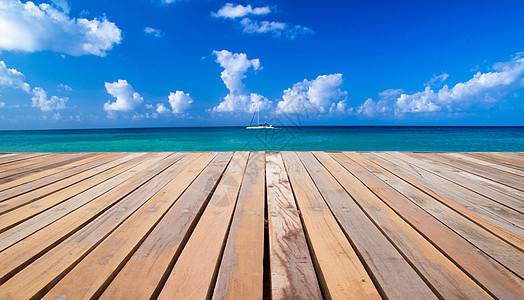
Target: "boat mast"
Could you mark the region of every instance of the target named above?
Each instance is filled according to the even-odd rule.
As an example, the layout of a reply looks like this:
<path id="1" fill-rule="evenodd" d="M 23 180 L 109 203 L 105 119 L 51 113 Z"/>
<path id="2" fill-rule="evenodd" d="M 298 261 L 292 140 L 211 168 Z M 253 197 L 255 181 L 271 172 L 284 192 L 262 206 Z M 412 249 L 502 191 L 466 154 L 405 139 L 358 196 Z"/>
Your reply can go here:
<path id="1" fill-rule="evenodd" d="M 259 116 L 259 103 L 257 103 L 257 125 L 261 124 L 260 123 Z"/>

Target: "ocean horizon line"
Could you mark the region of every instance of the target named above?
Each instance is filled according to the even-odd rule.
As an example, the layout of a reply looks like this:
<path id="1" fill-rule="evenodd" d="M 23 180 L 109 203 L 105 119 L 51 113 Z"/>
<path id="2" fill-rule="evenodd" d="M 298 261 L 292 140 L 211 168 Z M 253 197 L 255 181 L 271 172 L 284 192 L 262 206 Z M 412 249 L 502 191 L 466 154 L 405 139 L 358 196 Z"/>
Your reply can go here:
<path id="1" fill-rule="evenodd" d="M 524 125 L 286 125 L 284 126 L 275 126 L 275 128 L 524 128 Z M 216 128 L 246 128 L 246 125 L 222 125 L 220 126 L 164 126 L 150 127 L 152 126 L 144 127 L 103 127 L 81 128 L 58 128 L 36 129 L 0 129 L 0 132 L 13 132 L 36 131 L 70 131 L 93 130 L 127 130 L 140 129 L 144 130 L 153 129 L 202 129 L 207 128 L 211 129 Z"/>

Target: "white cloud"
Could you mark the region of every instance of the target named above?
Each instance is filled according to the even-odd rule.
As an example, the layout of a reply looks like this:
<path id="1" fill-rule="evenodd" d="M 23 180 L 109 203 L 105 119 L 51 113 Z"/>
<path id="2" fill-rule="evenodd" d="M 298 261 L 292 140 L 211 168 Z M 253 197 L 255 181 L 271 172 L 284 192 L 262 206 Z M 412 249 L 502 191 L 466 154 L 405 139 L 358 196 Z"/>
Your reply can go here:
<path id="1" fill-rule="evenodd" d="M 112 22 L 108 21 L 105 17 L 100 20 L 96 18 L 89 20 L 82 18 L 75 19 L 68 16 L 69 7 L 65 1 L 56 1 L 55 5 L 58 9 L 46 3 L 36 5 L 30 1 L 23 3 L 18 0 L 1 0 L 0 5 L 0 50 L 18 50 L 28 52 L 50 50 L 75 56 L 92 54 L 90 55 L 105 56 L 115 44 L 119 44 L 122 38 L 120 29 Z"/>
<path id="2" fill-rule="evenodd" d="M 67 15 L 70 11 L 70 7 L 69 3 L 65 0 L 52 0 L 52 4 L 59 10 L 63 12 Z"/>
<path id="3" fill-rule="evenodd" d="M 57 85 L 57 88 L 62 89 L 66 91 L 71 91 L 72 89 L 71 87 L 66 84 L 61 83 Z"/>
<path id="4" fill-rule="evenodd" d="M 411 94 L 402 94 L 396 101 L 396 111 L 400 113 L 419 112 L 431 112 L 445 110 L 450 112 L 463 110 L 474 105 L 491 104 L 503 100 L 511 91 L 524 86 L 524 58 L 518 56 L 510 62 L 503 63 L 499 63 L 493 66 L 494 71 L 485 73 L 477 72 L 472 79 L 457 84 L 450 89 L 447 84 L 441 89 L 435 92 L 428 85 L 424 91 Z"/>
<path id="5" fill-rule="evenodd" d="M 293 39 L 300 35 L 308 34 L 313 32 L 311 29 L 298 25 L 292 27 L 287 23 L 271 21 L 254 21 L 248 18 L 243 18 L 240 22 L 243 28 L 243 32 L 248 33 L 270 33 L 276 36 L 284 36 L 288 38 Z"/>
<path id="6" fill-rule="evenodd" d="M 163 36 L 163 32 L 158 29 L 157 29 L 150 27 L 146 27 L 144 30 L 144 32 L 148 35 L 150 35 L 156 38 L 159 38 Z"/>
<path id="7" fill-rule="evenodd" d="M 64 109 L 65 105 L 68 100 L 68 97 L 61 97 L 53 96 L 48 99 L 47 93 L 44 89 L 40 87 L 34 87 L 31 92 L 31 88 L 29 84 L 25 82 L 25 76 L 19 71 L 13 68 L 7 68 L 7 67 L 4 61 L 0 61 L 0 87 L 9 87 L 11 88 L 20 89 L 29 94 L 32 95 L 32 106 L 40 108 L 42 112 L 52 111 L 59 109 Z"/>
<path id="8" fill-rule="evenodd" d="M 255 93 L 245 94 L 231 94 L 231 93 L 225 96 L 223 100 L 218 106 L 213 108 L 213 111 L 218 112 L 247 112 L 252 113 L 256 111 L 257 107 L 262 111 L 271 109 L 272 103 L 265 97 L 261 95 Z"/>
<path id="9" fill-rule="evenodd" d="M 162 104 L 157 104 L 156 112 L 159 114 L 169 113 L 169 109 L 164 106 L 166 105 Z"/>
<path id="10" fill-rule="evenodd" d="M 246 53 L 232 53 L 226 50 L 212 52 L 217 57 L 216 62 L 220 64 L 224 69 L 221 74 L 222 79 L 229 91 L 228 95 L 225 96 L 220 104 L 212 109 L 214 112 L 254 112 L 258 106 L 260 110 L 268 110 L 271 106 L 271 102 L 266 98 L 261 95 L 254 93 L 250 93 L 246 88 L 242 81 L 246 77 L 245 73 L 251 68 L 256 71 L 261 68 L 259 59 L 248 59 Z"/>
<path id="11" fill-rule="evenodd" d="M 110 83 L 106 82 L 105 87 L 109 94 L 116 98 L 116 101 L 111 103 L 110 100 L 104 104 L 104 110 L 109 112 L 114 111 L 130 111 L 135 109 L 139 105 L 143 102 L 143 98 L 138 94 L 126 80 L 119 79 L 117 82 Z"/>
<path id="12" fill-rule="evenodd" d="M 342 112 L 346 107 L 346 102 L 347 92 L 341 90 L 343 82 L 342 74 L 338 73 L 329 75 L 322 75 L 313 80 L 304 79 L 304 81 L 294 84 L 292 88 L 285 90 L 281 100 L 277 105 L 277 113 L 298 114 L 311 112 L 321 114 L 329 112 Z"/>
<path id="13" fill-rule="evenodd" d="M 368 116 L 374 116 L 378 114 L 384 114 L 393 113 L 399 117 L 407 113 L 415 113 L 456 112 L 463 111 L 472 107 L 486 107 L 498 102 L 502 101 L 509 95 L 516 90 L 524 87 L 524 59 L 523 54 L 517 54 L 514 59 L 508 62 L 498 63 L 493 66 L 491 72 L 482 73 L 478 72 L 468 81 L 458 83 L 451 88 L 446 84 L 442 88 L 437 90 L 432 87 L 435 83 L 443 82 L 450 76 L 446 73 L 436 76 L 426 83 L 425 90 L 411 94 L 405 93 L 401 90 L 388 90 L 381 93 L 377 102 L 369 99 L 356 109 L 357 113 Z"/>
<path id="14" fill-rule="evenodd" d="M 0 108 L 6 107 L 4 106 L 7 105 L 3 102 L 0 102 Z"/>
<path id="15" fill-rule="evenodd" d="M 190 106 L 193 101 L 189 94 L 182 91 L 177 90 L 175 93 L 170 93 L 168 97 L 170 106 L 171 106 L 172 112 L 176 114 L 179 113 L 184 113 Z"/>
<path id="16" fill-rule="evenodd" d="M 7 67 L 4 61 L 0 61 L 0 86 L 7 87 L 17 88 L 22 90 L 30 94 L 30 85 L 25 82 L 25 77 L 22 73 L 17 70 L 13 68 L 7 68 Z"/>
<path id="17" fill-rule="evenodd" d="M 436 83 L 443 83 L 449 76 L 449 74 L 445 73 L 440 74 L 442 75 L 435 75 L 424 85 L 428 86 L 432 86 Z"/>
<path id="18" fill-rule="evenodd" d="M 358 115 L 362 115 L 368 117 L 373 117 L 379 114 L 383 114 L 391 111 L 390 103 L 396 100 L 404 91 L 400 89 L 389 89 L 379 93 L 379 99 L 376 103 L 372 98 L 369 98 L 362 104 L 355 109 L 355 113 Z"/>
<path id="19" fill-rule="evenodd" d="M 213 54 L 217 57 L 216 62 L 220 64 L 224 69 L 221 73 L 221 77 L 228 89 L 232 92 L 240 92 L 244 91 L 245 87 L 241 80 L 246 77 L 245 74 L 250 67 L 257 71 L 260 67 L 260 63 L 259 59 L 253 59 L 251 60 L 247 59 L 247 55 L 244 53 L 232 53 L 226 50 L 221 51 L 213 51 Z"/>
<path id="20" fill-rule="evenodd" d="M 221 18 L 233 20 L 239 24 L 243 29 L 243 33 L 254 34 L 258 34 L 269 33 L 278 37 L 282 36 L 291 39 L 293 39 L 300 35 L 314 33 L 311 29 L 303 26 L 297 25 L 294 26 L 284 22 L 262 20 L 264 21 L 252 20 L 249 16 L 257 16 L 270 14 L 272 12 L 271 8 L 267 6 L 252 8 L 251 5 L 244 6 L 239 4 L 237 5 L 231 3 L 227 3 L 216 12 L 212 12 L 211 15 L 217 18 Z"/>
<path id="21" fill-rule="evenodd" d="M 68 100 L 68 97 L 61 97 L 53 96 L 48 99 L 47 92 L 43 89 L 39 87 L 33 88 L 32 106 L 40 108 L 42 112 L 44 112 L 62 109 L 66 107 L 65 105 Z"/>
<path id="22" fill-rule="evenodd" d="M 236 5 L 232 3 L 227 3 L 216 12 L 212 12 L 212 16 L 233 19 L 243 17 L 250 14 L 255 15 L 265 15 L 270 13 L 271 11 L 270 7 L 266 6 L 264 7 L 260 7 L 252 8 L 251 5 L 244 6 L 240 4 Z"/>

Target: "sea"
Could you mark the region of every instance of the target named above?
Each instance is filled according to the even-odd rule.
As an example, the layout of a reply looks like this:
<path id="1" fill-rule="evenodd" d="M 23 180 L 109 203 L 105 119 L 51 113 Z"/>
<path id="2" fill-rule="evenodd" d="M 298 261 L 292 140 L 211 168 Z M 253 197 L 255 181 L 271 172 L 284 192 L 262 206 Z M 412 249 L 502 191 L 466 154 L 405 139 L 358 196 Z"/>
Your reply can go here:
<path id="1" fill-rule="evenodd" d="M 476 151 L 480 152 L 503 151 L 524 151 L 524 127 L 449 127 L 431 126 L 427 127 L 411 126 L 302 126 L 298 127 L 281 127 L 276 129 L 248 130 L 243 127 L 192 127 L 156 128 L 95 129 L 0 131 L 0 152 L 108 152 L 185 151 L 406 151 L 459 152 Z"/>

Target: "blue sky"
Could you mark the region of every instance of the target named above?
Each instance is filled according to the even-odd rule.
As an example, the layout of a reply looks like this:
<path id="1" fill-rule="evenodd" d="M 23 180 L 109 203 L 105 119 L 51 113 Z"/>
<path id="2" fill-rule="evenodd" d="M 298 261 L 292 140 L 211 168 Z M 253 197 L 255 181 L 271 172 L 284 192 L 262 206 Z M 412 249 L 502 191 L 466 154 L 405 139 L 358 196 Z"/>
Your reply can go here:
<path id="1" fill-rule="evenodd" d="M 328 125 L 524 125 L 524 32 L 524 1 L 230 1 L 195 0 L 77 1 L 56 0 L 36 1 L 0 0 L 0 129 L 22 129 L 246 125 L 258 106 L 262 120 L 277 124 Z"/>

